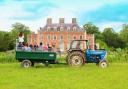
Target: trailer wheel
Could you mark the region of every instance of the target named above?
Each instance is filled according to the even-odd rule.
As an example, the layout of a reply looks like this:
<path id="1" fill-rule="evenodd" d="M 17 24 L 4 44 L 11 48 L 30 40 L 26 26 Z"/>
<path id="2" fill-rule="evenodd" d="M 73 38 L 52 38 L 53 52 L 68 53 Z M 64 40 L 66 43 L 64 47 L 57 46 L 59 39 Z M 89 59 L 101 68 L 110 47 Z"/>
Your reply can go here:
<path id="1" fill-rule="evenodd" d="M 68 60 L 68 64 L 72 66 L 82 66 L 84 63 L 84 57 L 82 53 L 80 52 L 73 52 L 69 55 Z"/>
<path id="2" fill-rule="evenodd" d="M 26 68 L 30 68 L 28 67 L 32 66 L 32 62 L 29 60 L 23 60 L 22 65 L 21 63 L 22 67 Z"/>
<path id="3" fill-rule="evenodd" d="M 99 67 L 103 68 L 107 68 L 108 67 L 108 63 L 106 61 L 103 61 L 99 62 Z"/>

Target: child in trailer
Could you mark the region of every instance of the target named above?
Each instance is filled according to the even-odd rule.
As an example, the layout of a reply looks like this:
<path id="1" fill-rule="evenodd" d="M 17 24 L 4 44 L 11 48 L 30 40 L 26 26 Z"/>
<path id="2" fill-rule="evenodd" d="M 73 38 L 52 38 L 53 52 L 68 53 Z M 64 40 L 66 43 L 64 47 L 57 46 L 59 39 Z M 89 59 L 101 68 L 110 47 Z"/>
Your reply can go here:
<path id="1" fill-rule="evenodd" d="M 19 34 L 19 38 L 17 39 L 19 39 L 19 43 L 23 43 L 24 41 L 24 35 L 21 31 Z"/>
<path id="2" fill-rule="evenodd" d="M 18 36 L 18 42 L 16 46 L 17 46 L 17 50 L 22 51 L 24 46 L 24 35 L 21 31 Z"/>

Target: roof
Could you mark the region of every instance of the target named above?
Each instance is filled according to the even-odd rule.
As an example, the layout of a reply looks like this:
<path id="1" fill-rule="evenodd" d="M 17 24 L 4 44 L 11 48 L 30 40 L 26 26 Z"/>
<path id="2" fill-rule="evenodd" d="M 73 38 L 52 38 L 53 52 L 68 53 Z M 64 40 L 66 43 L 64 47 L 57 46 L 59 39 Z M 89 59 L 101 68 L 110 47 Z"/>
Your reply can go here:
<path id="1" fill-rule="evenodd" d="M 77 25 L 79 24 L 67 23 L 61 24 L 57 23 L 53 23 L 49 25 L 47 23 L 44 27 L 40 27 L 40 30 L 38 31 L 47 31 L 47 27 L 51 28 L 52 30 L 50 31 L 56 31 L 54 28 L 60 29 L 58 28 L 63 27 L 64 29 L 65 30 L 70 31 L 74 31 L 72 30 L 74 26 L 75 27 L 76 27 L 77 30 L 76 31 L 84 32 L 84 30 L 79 26 Z M 71 29 L 66 29 L 69 28 Z"/>

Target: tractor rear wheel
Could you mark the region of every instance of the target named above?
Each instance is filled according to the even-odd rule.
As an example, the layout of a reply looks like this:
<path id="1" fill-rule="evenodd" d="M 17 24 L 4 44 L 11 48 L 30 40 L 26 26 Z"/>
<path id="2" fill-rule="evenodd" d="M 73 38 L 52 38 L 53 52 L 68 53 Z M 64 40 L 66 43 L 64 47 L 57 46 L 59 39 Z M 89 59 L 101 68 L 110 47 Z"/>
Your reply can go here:
<path id="1" fill-rule="evenodd" d="M 69 54 L 68 59 L 68 61 L 67 61 L 69 65 L 74 66 L 82 66 L 84 63 L 84 57 L 83 53 L 79 52 L 71 52 L 73 53 Z"/>
<path id="2" fill-rule="evenodd" d="M 22 67 L 27 68 L 31 67 L 32 66 L 32 62 L 29 60 L 23 60 L 23 62 L 21 64 Z"/>

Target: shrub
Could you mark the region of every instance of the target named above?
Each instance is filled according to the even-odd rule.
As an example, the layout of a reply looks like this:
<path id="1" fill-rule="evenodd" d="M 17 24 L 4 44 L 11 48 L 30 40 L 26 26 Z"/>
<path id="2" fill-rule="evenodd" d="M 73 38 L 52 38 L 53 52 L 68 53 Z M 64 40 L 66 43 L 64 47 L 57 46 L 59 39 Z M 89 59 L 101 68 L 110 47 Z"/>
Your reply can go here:
<path id="1" fill-rule="evenodd" d="M 16 62 L 15 55 L 15 53 L 13 52 L 0 52 L 0 63 L 7 63 Z"/>

